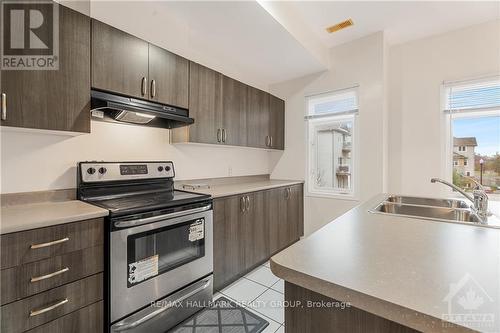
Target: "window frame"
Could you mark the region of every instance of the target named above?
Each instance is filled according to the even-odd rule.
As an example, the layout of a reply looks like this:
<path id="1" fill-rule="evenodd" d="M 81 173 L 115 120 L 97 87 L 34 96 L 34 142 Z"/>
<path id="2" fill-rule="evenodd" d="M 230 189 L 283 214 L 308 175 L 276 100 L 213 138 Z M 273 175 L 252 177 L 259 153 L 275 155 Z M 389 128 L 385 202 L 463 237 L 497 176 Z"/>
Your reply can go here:
<path id="1" fill-rule="evenodd" d="M 447 94 L 451 86 L 457 85 L 474 84 L 478 82 L 496 80 L 500 79 L 500 73 L 491 73 L 491 74 L 479 77 L 471 77 L 457 81 L 443 81 L 440 87 L 441 103 L 440 111 L 441 133 L 441 156 L 444 156 L 441 161 L 441 178 L 446 180 L 452 182 L 453 177 L 454 161 L 453 156 L 454 152 L 453 131 L 453 120 L 459 117 L 462 118 L 481 117 L 500 116 L 500 108 L 496 107 L 477 108 L 453 110 L 449 110 L 448 105 Z M 462 198 L 464 197 L 451 189 L 451 188 L 442 186 L 441 189 L 441 195 L 445 195 L 449 197 L 455 197 Z"/>
<path id="2" fill-rule="evenodd" d="M 487 117 L 491 117 L 495 116 L 500 117 L 500 107 L 498 110 L 494 110 L 476 111 L 472 110 L 468 111 L 464 111 L 457 113 L 444 113 L 445 119 L 445 131 L 443 131 L 445 134 L 444 139 L 446 152 L 445 154 L 446 158 L 443 164 L 444 176 L 443 178 L 451 182 L 452 181 L 454 165 L 453 156 L 453 126 L 452 124 L 454 119 L 461 118 L 472 118 Z M 447 194 L 453 193 L 454 196 L 460 196 L 450 189 Z"/>
<path id="3" fill-rule="evenodd" d="M 310 119 L 306 122 L 307 136 L 306 148 L 307 156 L 307 164 L 306 168 L 307 176 L 305 181 L 306 189 L 306 196 L 311 197 L 331 198 L 345 200 L 351 200 L 355 201 L 359 200 L 358 189 L 359 179 L 357 179 L 359 174 L 358 157 L 359 152 L 358 141 L 358 132 L 357 127 L 359 126 L 358 115 L 357 113 L 353 113 L 349 114 L 341 114 L 337 115 L 333 114 L 327 117 L 322 117 L 318 119 Z M 315 158 L 315 154 L 311 149 L 313 140 L 315 140 L 317 131 L 314 129 L 320 126 L 327 126 L 327 124 L 337 123 L 343 121 L 352 121 L 351 150 L 351 188 L 349 192 L 329 189 L 324 191 L 316 189 L 314 185 L 313 171 L 316 165 Z"/>

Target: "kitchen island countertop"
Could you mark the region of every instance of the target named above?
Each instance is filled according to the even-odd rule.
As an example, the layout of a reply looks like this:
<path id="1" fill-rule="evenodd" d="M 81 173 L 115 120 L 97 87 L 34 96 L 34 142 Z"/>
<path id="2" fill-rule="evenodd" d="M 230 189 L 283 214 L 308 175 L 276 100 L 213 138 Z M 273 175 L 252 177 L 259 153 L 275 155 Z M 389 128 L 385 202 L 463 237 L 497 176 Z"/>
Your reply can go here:
<path id="1" fill-rule="evenodd" d="M 355 307 L 420 331 L 431 332 L 470 332 L 467 323 L 456 322 L 450 315 L 469 312 L 460 307 L 459 297 L 472 287 L 483 302 L 478 311 L 484 314 L 492 314 L 494 321 L 491 327 L 473 327 L 479 332 L 500 332 L 500 229 L 370 213 L 372 209 L 387 196 L 382 194 L 356 207 L 305 238 L 272 257 L 271 268 L 274 274 L 288 282 L 340 301 L 348 301 Z M 456 325 L 449 325 L 450 321 L 455 321 Z"/>

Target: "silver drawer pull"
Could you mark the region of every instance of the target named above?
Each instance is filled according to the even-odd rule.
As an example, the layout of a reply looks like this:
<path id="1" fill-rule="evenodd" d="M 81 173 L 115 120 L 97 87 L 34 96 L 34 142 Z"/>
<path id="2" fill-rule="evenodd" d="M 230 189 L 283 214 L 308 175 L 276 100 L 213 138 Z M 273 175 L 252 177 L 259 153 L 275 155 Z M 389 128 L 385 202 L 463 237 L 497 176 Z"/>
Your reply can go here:
<path id="1" fill-rule="evenodd" d="M 31 283 L 36 282 L 50 278 L 64 273 L 70 270 L 68 269 L 70 268 L 66 267 L 58 271 L 48 274 L 36 277 L 32 277 L 30 281 Z"/>
<path id="2" fill-rule="evenodd" d="M 32 249 L 37 249 L 51 246 L 55 245 L 69 241 L 69 237 L 66 237 L 61 239 L 45 243 L 35 244 L 33 244 L 29 247 Z"/>
<path id="3" fill-rule="evenodd" d="M 30 313 L 30 317 L 36 316 L 44 313 L 55 309 L 63 305 L 68 302 L 68 299 L 66 298 L 62 300 L 55 303 L 54 304 L 47 307 L 36 310 L 31 310 Z"/>

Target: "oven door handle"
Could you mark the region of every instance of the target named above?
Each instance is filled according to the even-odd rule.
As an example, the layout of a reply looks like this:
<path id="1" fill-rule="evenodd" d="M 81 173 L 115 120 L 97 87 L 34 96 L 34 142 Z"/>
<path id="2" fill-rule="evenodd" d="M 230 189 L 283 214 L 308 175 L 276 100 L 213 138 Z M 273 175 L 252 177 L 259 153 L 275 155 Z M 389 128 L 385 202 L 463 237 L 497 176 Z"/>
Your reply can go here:
<path id="1" fill-rule="evenodd" d="M 114 226 L 118 228 L 125 228 L 137 226 L 154 222 L 162 220 L 169 219 L 190 214 L 193 214 L 205 211 L 211 209 L 211 205 L 207 205 L 205 206 L 191 209 L 172 213 L 156 216 L 145 218 L 127 221 L 118 221 L 114 223 Z"/>
<path id="2" fill-rule="evenodd" d="M 211 284 L 210 280 L 205 280 L 202 286 L 200 286 L 185 294 L 180 297 L 157 310 L 150 313 L 141 318 L 130 323 L 126 323 L 126 321 L 113 325 L 112 330 L 116 332 L 128 330 L 136 327 L 150 320 L 164 312 L 169 309 L 182 302 L 188 298 L 198 293 L 206 288 Z"/>

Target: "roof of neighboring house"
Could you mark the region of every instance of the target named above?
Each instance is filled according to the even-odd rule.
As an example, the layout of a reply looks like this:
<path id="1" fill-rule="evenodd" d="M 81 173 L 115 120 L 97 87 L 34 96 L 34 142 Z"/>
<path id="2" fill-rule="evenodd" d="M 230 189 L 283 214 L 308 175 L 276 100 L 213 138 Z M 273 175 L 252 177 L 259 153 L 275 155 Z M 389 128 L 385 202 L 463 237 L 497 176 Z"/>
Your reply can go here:
<path id="1" fill-rule="evenodd" d="M 453 158 L 456 159 L 467 159 L 469 158 L 461 154 L 454 152 L 453 154 Z"/>
<path id="2" fill-rule="evenodd" d="M 460 138 L 454 137 L 453 140 L 454 138 L 453 142 L 454 146 L 477 146 L 477 142 L 475 137 L 464 137 Z"/>

